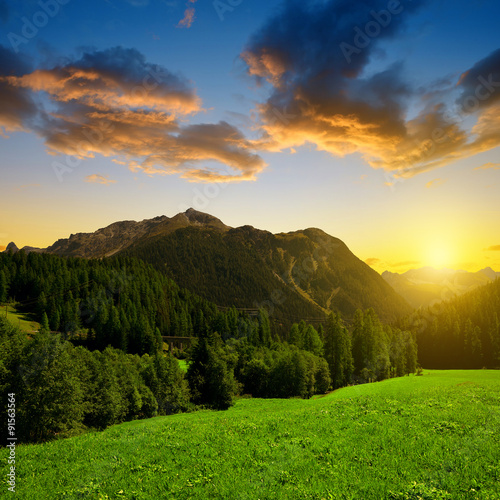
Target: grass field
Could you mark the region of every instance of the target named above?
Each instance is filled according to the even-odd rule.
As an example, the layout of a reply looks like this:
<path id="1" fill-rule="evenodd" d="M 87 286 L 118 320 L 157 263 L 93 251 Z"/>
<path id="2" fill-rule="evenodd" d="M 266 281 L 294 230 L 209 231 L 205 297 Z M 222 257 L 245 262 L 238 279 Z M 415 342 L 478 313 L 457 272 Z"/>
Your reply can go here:
<path id="1" fill-rule="evenodd" d="M 11 306 L 7 306 L 7 316 L 6 313 L 6 306 L 2 305 L 0 308 L 0 315 L 3 317 L 7 317 L 7 320 L 17 327 L 23 331 L 30 332 L 38 331 L 40 324 L 34 321 L 31 321 L 29 317 L 22 313 L 18 313 L 15 308 Z"/>
<path id="2" fill-rule="evenodd" d="M 425 371 L 422 377 L 412 376 L 338 390 L 327 396 L 311 400 L 275 400 L 241 399 L 226 412 L 205 411 L 120 424 L 105 431 L 39 445 L 17 447 L 17 497 L 33 499 L 79 498 L 102 499 L 362 499 L 500 499 L 500 371 Z M 0 457 L 7 456 L 4 448 Z"/>

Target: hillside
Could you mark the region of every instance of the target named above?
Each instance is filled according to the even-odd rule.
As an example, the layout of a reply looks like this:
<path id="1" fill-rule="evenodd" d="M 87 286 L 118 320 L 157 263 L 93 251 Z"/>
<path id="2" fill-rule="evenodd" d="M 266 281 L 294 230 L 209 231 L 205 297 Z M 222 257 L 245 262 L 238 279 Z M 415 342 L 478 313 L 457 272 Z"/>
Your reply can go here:
<path id="1" fill-rule="evenodd" d="M 157 268 L 165 272 L 181 286 L 192 290 L 222 306 L 253 307 L 266 306 L 274 318 L 297 319 L 317 316 L 330 311 L 339 311 L 347 319 L 352 318 L 356 310 L 372 307 L 383 321 L 390 322 L 410 311 L 409 305 L 373 270 L 354 255 L 342 241 L 314 228 L 288 233 L 274 234 L 247 226 L 222 230 L 209 227 L 201 228 L 190 226 L 168 234 L 140 240 L 128 247 L 123 254 L 134 256 L 151 263 Z"/>
<path id="2" fill-rule="evenodd" d="M 449 369 L 454 368 L 500 368 L 500 278 L 494 281 L 448 301 L 438 303 L 432 307 L 418 310 L 401 322 L 400 326 L 405 329 L 412 329 L 417 335 L 420 364 L 427 368 Z"/>
<path id="3" fill-rule="evenodd" d="M 180 285 L 223 307 L 257 308 L 263 306 L 267 308 L 274 322 L 290 324 L 301 319 L 320 318 L 330 311 L 340 312 L 348 320 L 353 317 L 355 310 L 373 307 L 383 322 L 390 322 L 409 313 L 412 309 L 378 274 L 354 255 L 342 241 L 314 228 L 287 233 L 275 234 L 248 226 L 231 228 L 215 217 L 190 209 L 171 218 L 162 216 L 140 222 L 130 221 L 117 222 L 92 233 L 79 233 L 58 241 L 46 249 L 25 248 L 26 252 L 48 253 L 71 257 L 98 258 L 115 255 L 135 256 L 152 264 Z M 11 244 L 12 251 L 18 248 Z"/>
<path id="4" fill-rule="evenodd" d="M 402 274 L 385 271 L 382 276 L 386 282 L 414 308 L 425 307 L 461 295 L 490 282 L 500 276 L 500 274 L 489 268 L 484 269 L 475 273 L 469 272 L 446 269 L 437 270 L 430 267 L 410 270 Z"/>
<path id="5" fill-rule="evenodd" d="M 252 499 L 364 499 L 368 500 L 441 499 L 498 499 L 500 402 L 498 394 L 498 371 L 471 371 L 426 372 L 420 377 L 407 377 L 342 389 L 322 398 L 310 400 L 275 400 L 241 399 L 227 412 L 203 411 L 120 424 L 104 431 L 38 445 L 22 445 L 15 448 L 18 466 L 17 497 L 24 499 L 82 498 L 189 499 L 225 498 Z M 0 459 L 5 460 L 9 450 L 2 449 Z"/>

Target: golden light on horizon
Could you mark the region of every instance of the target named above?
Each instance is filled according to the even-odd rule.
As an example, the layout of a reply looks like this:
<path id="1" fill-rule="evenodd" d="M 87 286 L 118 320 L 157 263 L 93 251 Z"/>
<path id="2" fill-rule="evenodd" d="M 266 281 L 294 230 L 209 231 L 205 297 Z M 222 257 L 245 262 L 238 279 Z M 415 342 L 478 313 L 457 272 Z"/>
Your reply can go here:
<path id="1" fill-rule="evenodd" d="M 447 268 L 452 268 L 455 261 L 454 257 L 454 253 L 449 243 L 441 241 L 435 241 L 428 244 L 424 262 L 425 265 L 438 269 Z"/>

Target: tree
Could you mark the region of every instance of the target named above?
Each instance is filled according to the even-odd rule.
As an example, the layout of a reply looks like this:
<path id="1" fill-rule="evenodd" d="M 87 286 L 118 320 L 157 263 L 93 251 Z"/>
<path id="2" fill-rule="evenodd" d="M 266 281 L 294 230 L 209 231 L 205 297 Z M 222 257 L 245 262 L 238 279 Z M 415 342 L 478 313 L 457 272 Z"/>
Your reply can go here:
<path id="1" fill-rule="evenodd" d="M 53 335 L 42 331 L 38 333 L 26 347 L 23 354 L 23 360 L 19 368 L 22 381 L 19 397 L 20 405 L 17 412 L 19 429 L 22 439 L 26 441 L 42 441 L 52 437 L 59 433 L 81 425 L 84 413 L 84 403 L 83 389 L 75 359 L 73 346 L 68 342 L 63 341 L 59 335 Z"/>
<path id="2" fill-rule="evenodd" d="M 207 406 L 216 409 L 223 410 L 229 408 L 233 403 L 232 399 L 235 393 L 236 385 L 232 371 L 228 369 L 220 337 L 217 333 L 213 333 L 199 339 L 192 350 L 191 359 L 187 374 L 187 378 L 191 394 L 192 400 L 195 404 Z"/>
<path id="3" fill-rule="evenodd" d="M 258 326 L 259 345 L 269 346 L 271 342 L 271 328 L 270 324 L 269 317 L 267 310 L 263 308 L 259 309 L 258 321 L 259 327 Z"/>
<path id="4" fill-rule="evenodd" d="M 299 329 L 299 325 L 296 323 L 294 323 L 291 328 L 289 338 L 289 343 L 301 348 L 303 344 L 303 338 Z"/>
<path id="5" fill-rule="evenodd" d="M 312 325 L 308 325 L 304 331 L 303 340 L 303 344 L 302 349 L 310 352 L 317 356 L 323 356 L 323 343 L 318 333 Z"/>
<path id="6" fill-rule="evenodd" d="M 40 325 L 40 329 L 39 332 L 42 333 L 48 333 L 50 332 L 50 328 L 47 314 L 45 313 L 47 312 L 43 312 Z"/>
<path id="7" fill-rule="evenodd" d="M 331 313 L 328 318 L 325 333 L 325 358 L 330 369 L 330 373 L 332 380 L 332 387 L 337 388 L 342 387 L 348 384 L 351 380 L 354 367 L 353 362 L 350 336 L 339 315 Z"/>
<path id="8" fill-rule="evenodd" d="M 0 303 L 4 302 L 7 300 L 8 294 L 8 283 L 7 278 L 5 274 L 2 269 L 2 271 L 0 271 Z"/>

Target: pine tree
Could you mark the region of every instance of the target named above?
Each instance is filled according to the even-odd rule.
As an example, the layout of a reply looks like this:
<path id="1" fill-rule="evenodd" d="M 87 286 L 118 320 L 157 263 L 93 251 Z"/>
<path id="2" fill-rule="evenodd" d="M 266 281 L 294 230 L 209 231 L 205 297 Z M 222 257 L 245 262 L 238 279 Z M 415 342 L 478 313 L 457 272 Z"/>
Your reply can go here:
<path id="1" fill-rule="evenodd" d="M 232 373 L 228 368 L 225 358 L 220 337 L 218 334 L 210 334 L 198 340 L 193 349 L 190 363 L 187 374 L 187 378 L 191 392 L 193 403 L 200 405 L 204 405 L 212 408 L 221 410 L 229 408 L 233 403 L 232 399 L 235 391 L 235 381 Z"/>
<path id="2" fill-rule="evenodd" d="M 8 295 L 8 282 L 5 274 L 3 270 L 1 271 L 0 272 L 0 303 L 6 302 Z"/>
<path id="3" fill-rule="evenodd" d="M 43 312 L 40 324 L 40 327 L 39 332 L 42 333 L 48 333 L 50 332 L 50 328 L 48 318 L 46 312 Z"/>
<path id="4" fill-rule="evenodd" d="M 323 343 L 320 338 L 318 333 L 312 325 L 308 325 L 305 330 L 303 340 L 303 344 L 302 348 L 307 351 L 312 353 L 317 356 L 323 356 Z"/>
<path id="5" fill-rule="evenodd" d="M 329 366 L 332 380 L 332 384 L 334 388 L 342 387 L 350 383 L 353 371 L 353 362 L 350 336 L 339 315 L 331 313 L 328 318 L 325 334 L 325 358 Z"/>
<path id="6" fill-rule="evenodd" d="M 265 346 L 269 346 L 271 342 L 271 329 L 270 325 L 269 316 L 265 309 L 261 308 L 259 311 L 258 321 L 259 327 L 258 326 L 259 341 L 259 345 Z"/>

